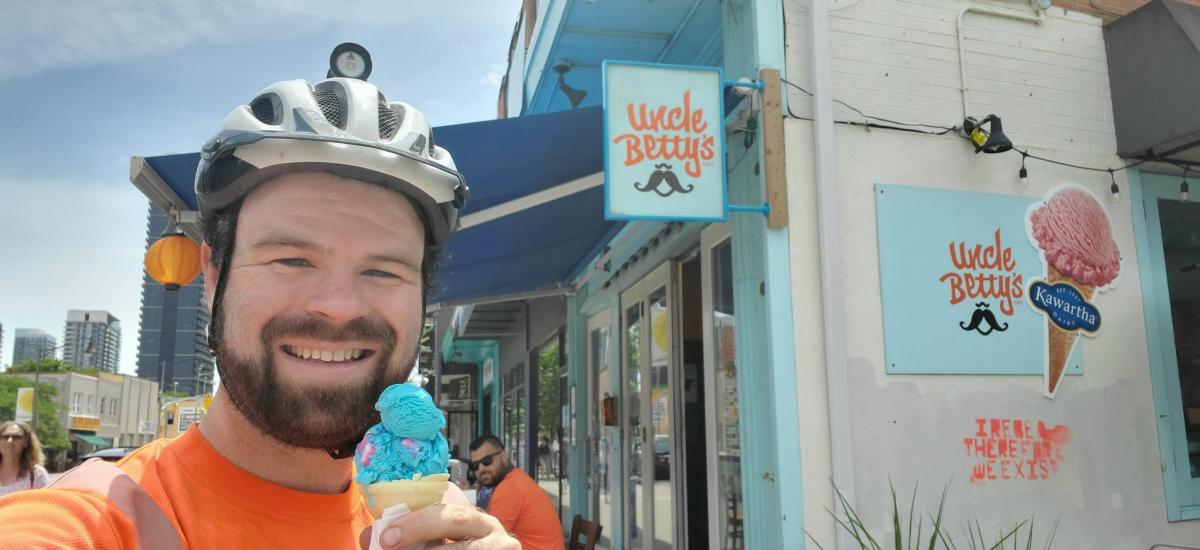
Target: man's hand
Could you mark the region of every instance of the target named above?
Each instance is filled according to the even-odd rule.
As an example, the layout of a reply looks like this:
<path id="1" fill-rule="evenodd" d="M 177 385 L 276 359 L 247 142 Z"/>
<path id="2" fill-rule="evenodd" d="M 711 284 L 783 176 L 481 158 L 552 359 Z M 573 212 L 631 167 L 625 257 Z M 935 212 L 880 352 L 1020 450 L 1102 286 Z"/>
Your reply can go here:
<path id="1" fill-rule="evenodd" d="M 399 550 L 411 547 L 422 548 L 427 541 L 441 541 L 448 539 L 456 542 L 431 547 L 448 550 L 507 549 L 517 550 L 521 548 L 520 543 L 506 532 L 497 519 L 471 506 L 464 504 L 445 503 L 427 507 L 392 520 L 380 537 L 380 545 L 386 550 Z M 369 526 L 360 536 L 360 546 L 365 550 L 370 546 L 371 530 Z"/>

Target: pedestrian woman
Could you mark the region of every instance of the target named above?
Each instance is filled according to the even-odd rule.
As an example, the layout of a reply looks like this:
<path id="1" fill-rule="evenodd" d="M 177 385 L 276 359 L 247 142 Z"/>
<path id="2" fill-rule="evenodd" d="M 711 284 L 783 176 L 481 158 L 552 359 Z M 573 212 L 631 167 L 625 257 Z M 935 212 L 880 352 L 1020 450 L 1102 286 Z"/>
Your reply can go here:
<path id="1" fill-rule="evenodd" d="M 0 496 L 27 489 L 44 487 L 48 481 L 48 473 L 42 465 L 43 459 L 42 449 L 33 431 L 25 423 L 14 421 L 0 422 Z"/>

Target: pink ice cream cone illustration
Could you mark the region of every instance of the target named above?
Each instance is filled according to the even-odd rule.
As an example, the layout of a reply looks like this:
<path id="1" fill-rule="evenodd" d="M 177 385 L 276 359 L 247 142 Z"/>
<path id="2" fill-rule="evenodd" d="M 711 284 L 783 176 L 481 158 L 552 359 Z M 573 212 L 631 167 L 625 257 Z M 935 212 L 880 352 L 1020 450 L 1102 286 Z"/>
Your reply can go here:
<path id="1" fill-rule="evenodd" d="M 1040 206 L 1035 208 L 1030 215 L 1032 237 L 1044 257 L 1047 267 L 1047 284 L 1067 283 L 1077 289 L 1085 301 L 1090 302 L 1098 288 L 1105 288 L 1115 281 L 1120 272 L 1121 264 L 1120 252 L 1114 239 L 1108 216 L 1099 202 L 1090 192 L 1078 187 L 1068 186 L 1056 191 Z M 1065 330 L 1047 318 L 1047 354 L 1043 393 L 1048 397 L 1053 397 L 1058 389 L 1071 350 L 1079 334 L 1078 330 Z"/>

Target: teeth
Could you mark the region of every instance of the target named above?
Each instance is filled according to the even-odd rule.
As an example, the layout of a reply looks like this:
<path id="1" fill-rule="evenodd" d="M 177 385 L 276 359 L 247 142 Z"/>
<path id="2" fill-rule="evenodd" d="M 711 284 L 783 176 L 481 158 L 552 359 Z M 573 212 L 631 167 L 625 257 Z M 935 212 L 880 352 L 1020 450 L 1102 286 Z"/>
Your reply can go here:
<path id="1" fill-rule="evenodd" d="M 293 355 L 300 358 L 307 359 L 318 360 L 326 362 L 340 362 L 350 360 L 356 360 L 360 358 L 364 355 L 364 350 L 358 349 L 328 350 L 323 350 L 305 347 L 287 347 L 288 351 Z"/>

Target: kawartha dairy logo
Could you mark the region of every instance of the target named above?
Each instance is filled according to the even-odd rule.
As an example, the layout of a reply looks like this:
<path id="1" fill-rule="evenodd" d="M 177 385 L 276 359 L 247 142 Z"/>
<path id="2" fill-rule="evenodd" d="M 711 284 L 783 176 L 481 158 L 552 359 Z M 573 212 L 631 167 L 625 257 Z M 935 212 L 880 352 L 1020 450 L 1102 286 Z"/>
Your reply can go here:
<path id="1" fill-rule="evenodd" d="M 1046 342 L 1043 395 L 1052 399 L 1058 389 L 1071 354 L 1079 335 L 1095 336 L 1101 325 L 1100 311 L 1093 303 L 1097 293 L 1115 288 L 1121 271 L 1122 259 L 1108 215 L 1099 199 L 1084 187 L 1065 183 L 1052 189 L 1043 200 L 1032 204 L 1026 213 L 1025 228 L 1030 241 L 1037 249 L 1045 267 L 1045 276 L 1031 281 L 1028 290 L 1030 307 L 1046 317 Z"/>
<path id="2" fill-rule="evenodd" d="M 684 174 L 692 179 L 701 177 L 705 166 L 711 166 L 716 153 L 715 134 L 708 132 L 709 126 L 703 109 L 695 108 L 691 103 L 691 91 L 686 91 L 678 105 L 660 105 L 652 106 L 645 103 L 628 103 L 625 109 L 631 132 L 621 134 L 612 139 L 613 143 L 624 148 L 624 166 L 632 166 L 645 163 L 653 167 L 644 181 L 634 182 L 634 188 L 642 192 L 653 192 L 664 198 L 677 192 L 686 194 L 694 190 L 694 184 L 682 182 L 676 172 L 673 162 L 681 164 Z"/>
<path id="3" fill-rule="evenodd" d="M 1016 272 L 1017 266 L 1011 246 L 1005 246 L 1001 230 L 997 227 L 991 241 L 986 243 L 969 243 L 965 241 L 953 241 L 948 245 L 949 259 L 953 268 L 938 279 L 948 288 L 950 306 L 969 300 L 974 302 L 975 308 L 969 321 L 960 322 L 959 327 L 965 331 L 973 331 L 984 336 L 1008 330 L 1008 323 L 999 321 L 991 309 L 993 301 L 1003 316 L 1010 318 L 1014 315 L 1014 301 L 1020 299 L 1025 295 L 1023 276 Z"/>

